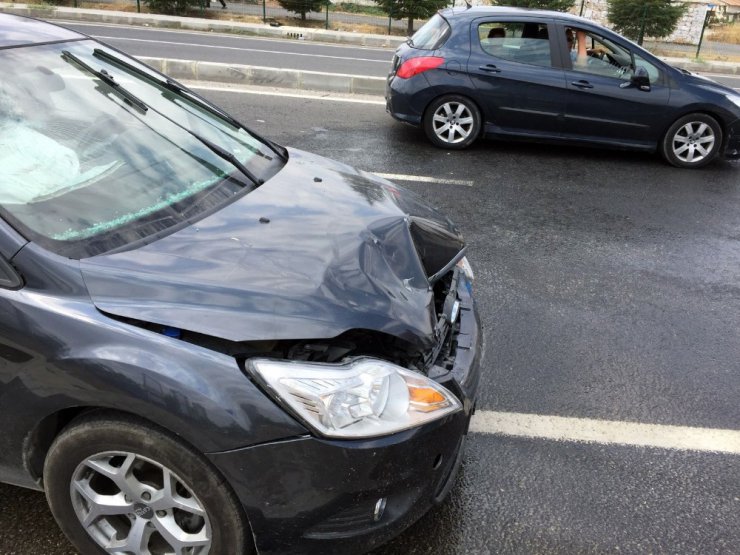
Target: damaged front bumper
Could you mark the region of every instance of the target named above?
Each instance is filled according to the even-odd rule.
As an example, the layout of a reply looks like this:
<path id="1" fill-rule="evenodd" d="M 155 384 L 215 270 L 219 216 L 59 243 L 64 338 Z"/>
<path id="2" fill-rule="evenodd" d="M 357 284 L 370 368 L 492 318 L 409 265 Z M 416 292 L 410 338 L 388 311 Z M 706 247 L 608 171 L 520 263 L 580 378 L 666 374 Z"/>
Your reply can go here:
<path id="1" fill-rule="evenodd" d="M 303 553 L 342 554 L 366 552 L 398 535 L 437 503 L 444 499 L 452 486 L 462 459 L 464 443 L 477 396 L 481 350 L 480 325 L 467 279 L 457 281 L 460 316 L 454 333 L 455 355 L 450 365 L 431 367 L 429 375 L 453 392 L 462 402 L 463 410 L 426 425 L 387 436 L 363 440 L 330 440 L 306 436 L 208 456 L 233 486 L 249 518 L 258 552 L 273 554 Z"/>

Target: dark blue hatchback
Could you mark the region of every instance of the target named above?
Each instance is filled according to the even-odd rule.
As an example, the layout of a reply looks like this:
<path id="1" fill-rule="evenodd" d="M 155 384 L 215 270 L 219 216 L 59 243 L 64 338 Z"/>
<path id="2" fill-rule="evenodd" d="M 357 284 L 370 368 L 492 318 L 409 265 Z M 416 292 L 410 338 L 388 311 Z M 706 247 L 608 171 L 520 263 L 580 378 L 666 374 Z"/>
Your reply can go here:
<path id="1" fill-rule="evenodd" d="M 481 137 L 558 141 L 658 152 L 670 163 L 679 167 L 694 168 L 704 166 L 720 155 L 728 159 L 740 159 L 740 93 L 708 79 L 668 65 L 630 41 L 588 20 L 557 12 L 481 7 L 442 10 L 395 52 L 386 91 L 387 109 L 395 119 L 422 127 L 432 143 L 441 148 L 464 149 Z"/>

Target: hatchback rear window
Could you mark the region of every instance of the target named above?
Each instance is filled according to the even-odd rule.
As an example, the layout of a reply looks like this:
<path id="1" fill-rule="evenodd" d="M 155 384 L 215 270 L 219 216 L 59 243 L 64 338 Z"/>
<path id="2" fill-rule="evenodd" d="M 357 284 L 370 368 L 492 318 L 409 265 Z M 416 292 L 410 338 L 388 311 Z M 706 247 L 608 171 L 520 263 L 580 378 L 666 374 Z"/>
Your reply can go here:
<path id="1" fill-rule="evenodd" d="M 436 14 L 410 38 L 409 45 L 414 48 L 424 50 L 435 50 L 441 47 L 446 41 L 450 34 L 451 30 L 449 23 L 440 15 Z"/>

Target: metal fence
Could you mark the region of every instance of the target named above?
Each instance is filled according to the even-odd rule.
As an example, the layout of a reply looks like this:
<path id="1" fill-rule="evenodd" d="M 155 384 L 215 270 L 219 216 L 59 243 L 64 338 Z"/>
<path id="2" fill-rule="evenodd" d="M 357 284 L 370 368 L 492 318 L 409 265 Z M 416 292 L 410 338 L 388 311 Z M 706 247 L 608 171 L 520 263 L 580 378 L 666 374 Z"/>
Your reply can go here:
<path id="1" fill-rule="evenodd" d="M 84 8 L 102 8 L 151 13 L 173 14 L 248 22 L 260 22 L 276 26 L 285 26 L 307 27 L 380 34 L 407 35 L 408 19 L 396 19 L 393 13 L 386 13 L 372 0 L 167 0 L 45 0 L 49 4 L 70 6 Z M 416 19 L 413 24 L 413 30 L 418 29 L 425 21 Z M 453 5 L 460 2 L 460 0 L 451 0 L 446 4 Z"/>

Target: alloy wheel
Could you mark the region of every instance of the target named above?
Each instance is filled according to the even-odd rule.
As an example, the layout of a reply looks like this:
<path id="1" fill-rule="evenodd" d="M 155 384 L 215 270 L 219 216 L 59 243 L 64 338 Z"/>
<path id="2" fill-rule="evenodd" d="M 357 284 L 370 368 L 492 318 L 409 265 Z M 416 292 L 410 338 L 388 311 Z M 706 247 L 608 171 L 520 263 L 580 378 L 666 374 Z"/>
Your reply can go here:
<path id="1" fill-rule="evenodd" d="M 680 161 L 688 164 L 699 163 L 712 153 L 716 140 L 715 134 L 711 126 L 706 123 L 697 121 L 687 123 L 678 129 L 674 135 L 671 142 L 673 153 Z"/>
<path id="2" fill-rule="evenodd" d="M 77 466 L 70 483 L 70 493 L 75 513 L 85 530 L 107 553 L 143 555 L 204 555 L 208 553 L 212 540 L 211 525 L 203 505 L 184 481 L 168 468 L 154 461 L 131 452 L 104 452 L 87 458 Z"/>
<path id="3" fill-rule="evenodd" d="M 434 133 L 442 142 L 450 144 L 456 144 L 465 141 L 473 131 L 474 125 L 474 117 L 470 110 L 464 103 L 451 101 L 439 106 L 435 112 L 432 120 Z"/>

